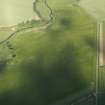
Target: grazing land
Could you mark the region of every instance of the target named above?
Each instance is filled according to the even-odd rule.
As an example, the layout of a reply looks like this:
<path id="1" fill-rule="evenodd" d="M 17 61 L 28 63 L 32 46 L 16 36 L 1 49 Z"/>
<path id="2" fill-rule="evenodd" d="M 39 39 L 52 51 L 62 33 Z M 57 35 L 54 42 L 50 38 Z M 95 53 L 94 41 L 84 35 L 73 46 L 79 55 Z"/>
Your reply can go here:
<path id="1" fill-rule="evenodd" d="M 11 28 L 10 27 L 5 29 L 4 28 L 0 30 L 0 89 L 0 102 L 3 105 L 66 105 L 73 104 L 77 101 L 81 105 L 82 100 L 90 100 L 85 102 L 85 105 L 90 105 L 91 97 L 94 98 L 95 86 L 95 81 L 97 45 L 97 25 L 96 20 L 92 17 L 81 7 L 75 2 L 68 0 L 37 0 L 35 4 L 34 12 L 41 19 L 37 20 L 32 20 L 18 24 Z M 24 11 L 28 18 L 28 12 Z M 29 0 L 24 0 L 24 4 Z M 94 103 L 94 99 L 92 99 L 93 104 Z M 20 3 L 21 5 L 21 0 Z M 31 9 L 34 7 L 30 8 Z M 24 16 L 23 19 L 24 21 Z"/>
<path id="2" fill-rule="evenodd" d="M 3 26 L 9 26 L 14 25 L 21 22 L 21 21 L 25 21 L 35 18 L 37 16 L 36 13 L 35 14 L 32 7 L 33 5 L 33 0 L 0 0 L 0 27 Z"/>

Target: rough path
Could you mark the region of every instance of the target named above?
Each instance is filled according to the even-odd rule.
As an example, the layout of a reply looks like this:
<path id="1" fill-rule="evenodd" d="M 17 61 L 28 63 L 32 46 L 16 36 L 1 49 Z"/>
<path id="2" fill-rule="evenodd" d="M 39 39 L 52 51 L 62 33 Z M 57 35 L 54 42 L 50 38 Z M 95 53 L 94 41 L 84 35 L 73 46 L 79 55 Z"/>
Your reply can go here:
<path id="1" fill-rule="evenodd" d="M 103 66 L 104 64 L 104 40 L 103 36 L 104 38 L 103 33 L 103 23 L 101 21 L 99 24 L 99 31 L 98 29 L 99 33 L 99 66 Z"/>
<path id="2" fill-rule="evenodd" d="M 99 105 L 99 99 L 100 95 L 99 97 L 100 91 L 99 87 L 100 89 L 100 85 L 103 85 L 101 83 L 102 79 L 100 82 L 100 78 L 102 78 L 102 75 L 99 74 L 102 73 L 102 69 L 101 71 L 100 67 L 104 67 L 104 39 L 103 26 L 103 22 L 102 21 L 98 23 L 97 26 L 97 58 L 96 71 L 96 105 Z"/>

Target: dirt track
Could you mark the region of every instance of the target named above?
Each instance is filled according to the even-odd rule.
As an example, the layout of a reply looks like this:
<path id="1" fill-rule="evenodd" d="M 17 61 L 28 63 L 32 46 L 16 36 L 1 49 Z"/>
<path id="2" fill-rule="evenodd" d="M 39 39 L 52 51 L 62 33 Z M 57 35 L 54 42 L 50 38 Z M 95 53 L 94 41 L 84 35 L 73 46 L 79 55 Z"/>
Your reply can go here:
<path id="1" fill-rule="evenodd" d="M 99 24 L 99 66 L 103 66 L 104 64 L 104 41 L 103 28 L 103 23 L 101 21 Z"/>

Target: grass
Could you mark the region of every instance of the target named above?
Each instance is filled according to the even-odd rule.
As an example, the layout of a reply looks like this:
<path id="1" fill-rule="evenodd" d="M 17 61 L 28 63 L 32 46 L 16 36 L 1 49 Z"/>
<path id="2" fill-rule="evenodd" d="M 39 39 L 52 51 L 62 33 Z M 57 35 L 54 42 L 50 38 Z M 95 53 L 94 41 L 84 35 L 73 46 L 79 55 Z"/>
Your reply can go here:
<path id="1" fill-rule="evenodd" d="M 12 30 L 8 29 L 10 30 L 7 30 L 3 29 L 5 30 L 0 30 L 0 42 L 10 35 L 12 32 Z"/>
<path id="2" fill-rule="evenodd" d="M 95 17 L 98 21 L 102 20 L 100 21 L 105 20 L 105 14 L 104 16 L 105 10 L 104 11 L 105 7 L 105 5 L 104 7 L 105 1 L 103 0 L 99 0 L 101 1 L 95 0 L 88 0 L 84 1 L 80 1 L 80 5 L 90 14 L 93 16 L 94 16 L 94 19 Z M 94 2 L 95 2 L 95 3 L 94 4 Z"/>
<path id="3" fill-rule="evenodd" d="M 24 0 L 20 2 L 21 1 L 14 0 L 10 0 L 6 1 L 6 0 L 3 1 L 1 0 L 0 9 L 1 16 L 0 19 L 0 26 L 9 26 L 14 25 L 23 21 L 25 21 L 29 19 L 29 20 L 34 18 L 36 14 L 34 12 L 32 8 L 33 4 L 32 6 L 33 0 Z M 28 16 L 27 14 L 28 12 Z M 24 12 L 25 11 L 27 12 Z"/>
<path id="4" fill-rule="evenodd" d="M 52 24 L 48 29 L 42 30 L 38 32 L 33 31 L 29 32 L 24 32 L 18 33 L 15 37 L 10 40 L 10 42 L 14 49 L 11 54 L 16 52 L 16 57 L 11 59 L 6 65 L 1 74 L 0 85 L 0 102 L 4 105 L 48 105 L 58 101 L 59 100 L 63 100 L 64 98 L 69 96 L 69 101 L 74 97 L 79 97 L 80 93 L 81 93 L 91 87 L 91 82 L 94 82 L 95 76 L 96 50 L 96 24 L 94 20 L 83 11 L 80 7 L 76 6 L 71 6 L 68 2 L 70 1 L 62 0 L 61 2 L 49 0 L 49 4 L 54 11 L 55 19 Z M 0 53 L 4 54 L 5 49 Z M 7 47 L 6 49 L 11 52 Z M 40 8 L 40 12 L 41 10 L 44 8 Z M 66 101 L 62 102 L 66 104 Z"/>

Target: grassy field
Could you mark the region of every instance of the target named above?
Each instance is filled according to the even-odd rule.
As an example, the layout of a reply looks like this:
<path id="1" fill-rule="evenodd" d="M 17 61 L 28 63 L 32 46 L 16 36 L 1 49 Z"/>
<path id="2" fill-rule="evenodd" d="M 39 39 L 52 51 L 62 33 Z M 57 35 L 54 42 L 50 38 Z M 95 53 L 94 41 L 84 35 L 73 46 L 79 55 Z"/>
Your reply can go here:
<path id="1" fill-rule="evenodd" d="M 3 105 L 48 105 L 52 104 L 54 105 L 61 100 L 64 100 L 63 103 L 66 104 L 66 97 L 68 98 L 67 101 L 69 102 L 76 97 L 79 97 L 80 95 L 84 95 L 84 91 L 87 93 L 91 91 L 94 87 L 95 77 L 96 53 L 96 24 L 94 20 L 82 9 L 79 6 L 73 5 L 67 0 L 49 0 L 48 2 L 54 13 L 55 18 L 54 19 L 51 26 L 44 30 L 40 30 L 38 31 L 32 30 L 29 32 L 24 31 L 18 34 L 9 41 L 12 51 L 7 44 L 3 44 L 0 48 L 2 57 L 1 56 L 0 71 L 1 71 L 0 78 L 0 102 Z M 40 12 L 43 13 L 44 7 L 39 8 Z M 2 61 L 6 61 L 8 57 L 10 61 L 2 63 Z M 0 40 L 4 39 L 3 38 L 2 34 L 0 34 Z M 62 105 L 62 101 L 61 103 L 57 104 L 58 105 Z M 15 54 L 15 57 L 12 55 Z"/>
<path id="2" fill-rule="evenodd" d="M 15 0 L 7 0 L 9 1 L 5 0 L 0 0 L 0 14 L 1 12 L 0 21 L 0 26 L 9 26 L 19 23 L 23 21 L 27 21 L 26 20 L 35 18 L 36 14 L 34 12 L 32 7 L 33 5 L 33 0 L 21 0 L 23 1 L 17 0 L 19 1 Z M 28 16 L 27 14 L 28 12 Z"/>
<path id="3" fill-rule="evenodd" d="M 81 6 L 90 14 L 99 21 L 101 20 L 105 20 L 105 4 L 104 6 L 105 2 L 104 0 L 99 0 L 101 1 L 97 0 L 81 0 L 80 3 Z M 95 3 L 94 4 L 94 2 L 95 2 Z"/>
<path id="4" fill-rule="evenodd" d="M 92 16 L 96 19 L 97 19 L 98 23 L 99 21 L 103 21 L 104 25 L 103 27 L 104 29 L 105 27 L 105 5 L 104 7 L 105 1 L 103 0 L 99 0 L 101 1 L 95 0 L 81 0 L 80 5 Z M 99 70 L 99 105 L 104 105 L 105 103 L 104 99 L 105 95 L 105 80 L 104 76 L 105 72 L 105 67 L 100 67 Z M 105 38 L 105 31 L 103 28 L 104 31 L 104 40 Z M 104 55 L 105 53 L 105 47 L 104 49 Z M 105 46 L 105 41 L 104 43 L 104 48 Z M 104 58 L 105 60 L 105 55 Z"/>

